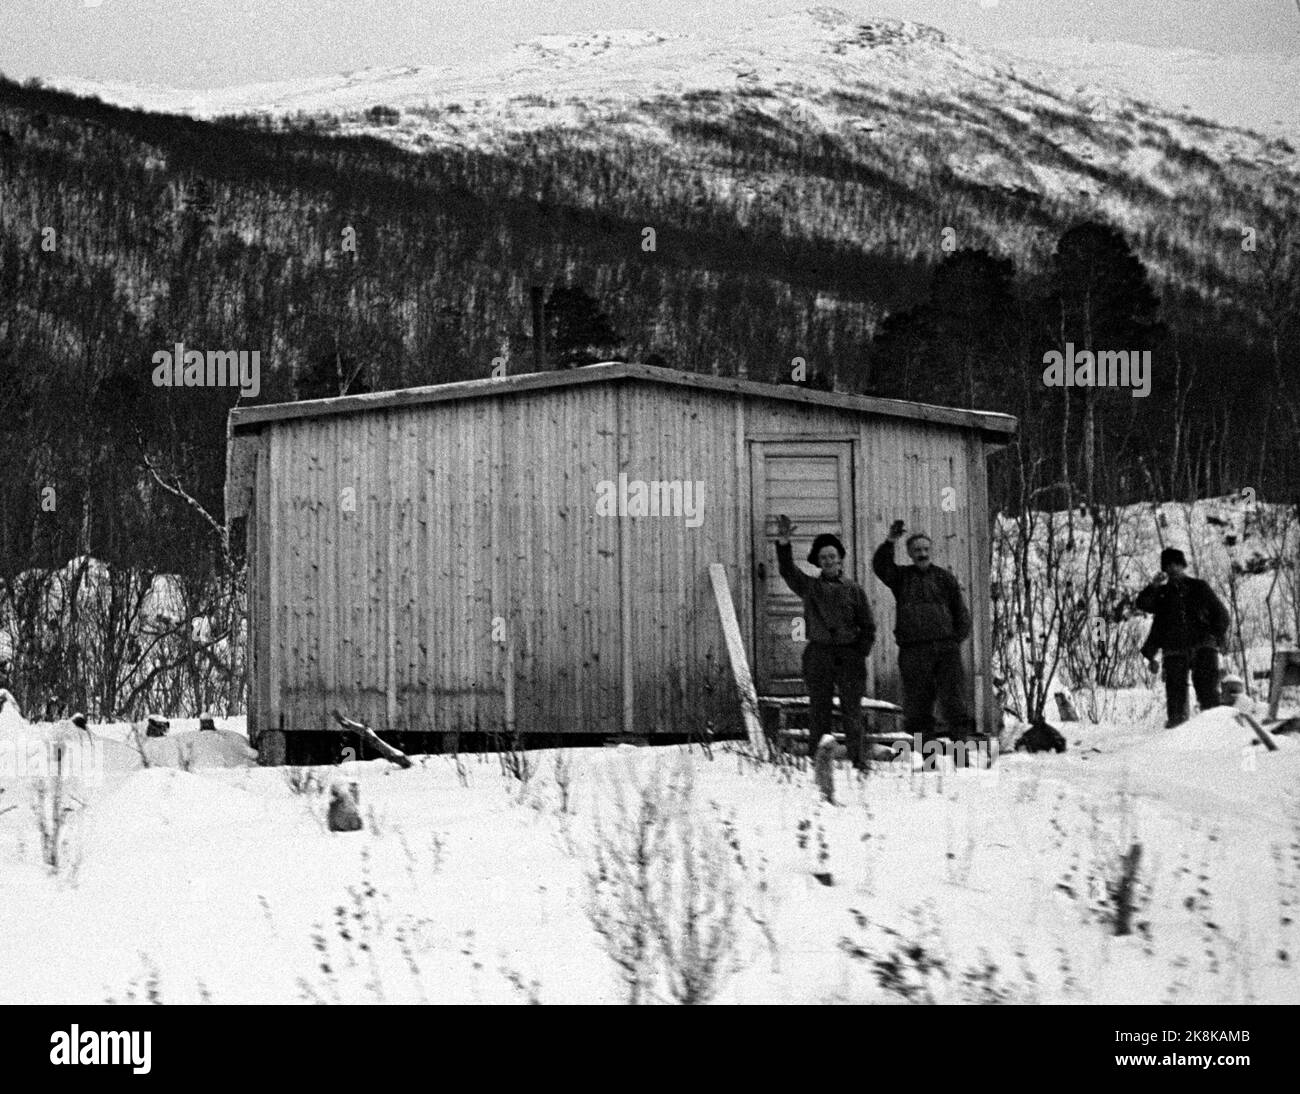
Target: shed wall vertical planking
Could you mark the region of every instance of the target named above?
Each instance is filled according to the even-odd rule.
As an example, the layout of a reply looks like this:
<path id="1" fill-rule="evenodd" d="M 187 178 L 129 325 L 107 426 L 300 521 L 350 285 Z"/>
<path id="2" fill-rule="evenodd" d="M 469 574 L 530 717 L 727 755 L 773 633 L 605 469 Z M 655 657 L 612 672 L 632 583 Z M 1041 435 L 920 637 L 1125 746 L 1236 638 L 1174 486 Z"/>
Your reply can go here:
<path id="1" fill-rule="evenodd" d="M 267 423 L 261 434 L 250 525 L 251 713 L 258 728 L 273 726 L 282 711 L 286 730 L 322 729 L 334 705 L 380 728 L 449 732 L 495 731 L 504 727 L 506 674 L 511 671 L 522 730 L 621 732 L 628 686 L 634 733 L 683 732 L 726 720 L 735 703 L 708 573 L 710 562 L 726 564 L 748 653 L 754 655 L 749 441 L 758 438 L 852 440 L 856 539 L 850 572 L 868 591 L 881 633 L 870 665 L 877 695 L 898 698 L 892 598 L 870 571 L 870 555 L 895 516 L 932 533 L 938 562 L 954 570 L 970 599 L 979 637 L 967 648 L 987 693 L 987 544 L 984 445 L 979 435 L 944 425 L 630 379 Z M 704 484 L 702 523 L 690 529 L 683 514 L 631 519 L 596 514 L 599 483 L 618 484 L 620 471 L 633 480 Z M 495 641 L 493 622 L 504 620 L 507 642 Z M 957 504 L 943 505 L 946 486 Z"/>

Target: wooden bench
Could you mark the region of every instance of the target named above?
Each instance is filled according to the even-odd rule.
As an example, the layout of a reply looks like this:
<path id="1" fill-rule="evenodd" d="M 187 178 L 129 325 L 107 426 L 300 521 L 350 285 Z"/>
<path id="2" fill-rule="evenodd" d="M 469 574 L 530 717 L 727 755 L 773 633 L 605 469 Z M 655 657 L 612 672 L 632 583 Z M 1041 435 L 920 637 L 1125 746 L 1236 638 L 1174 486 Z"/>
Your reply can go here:
<path id="1" fill-rule="evenodd" d="M 790 726 L 791 715 L 801 715 L 806 718 L 810 709 L 808 696 L 759 696 L 759 709 L 774 719 L 774 745 L 783 749 L 793 742 L 803 743 L 810 753 L 815 743 L 809 740 L 810 729 Z M 890 702 L 864 697 L 860 703 L 867 718 L 867 730 L 863 736 L 864 743 L 891 743 L 908 738 L 899 725 L 902 714 L 902 708 Z M 878 717 L 890 718 L 896 728 L 885 732 L 871 732 L 872 721 Z M 835 714 L 839 711 L 840 703 L 837 695 L 832 701 Z M 833 733 L 837 740 L 844 742 L 845 735 L 842 731 Z"/>

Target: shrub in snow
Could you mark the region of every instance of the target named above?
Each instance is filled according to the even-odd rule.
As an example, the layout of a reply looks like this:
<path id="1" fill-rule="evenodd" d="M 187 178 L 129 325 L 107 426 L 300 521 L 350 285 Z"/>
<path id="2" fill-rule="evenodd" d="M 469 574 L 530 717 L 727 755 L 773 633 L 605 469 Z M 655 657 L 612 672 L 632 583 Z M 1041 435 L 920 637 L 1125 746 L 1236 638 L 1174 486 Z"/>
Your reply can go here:
<path id="1" fill-rule="evenodd" d="M 642 781 L 630 765 L 613 787 L 613 816 L 609 819 L 596 816 L 594 853 L 587 874 L 587 914 L 606 951 L 619 970 L 629 1004 L 640 1004 L 655 978 L 655 944 L 653 923 L 654 875 L 664 847 L 667 817 L 676 805 L 664 780 L 662 765 L 656 764 Z"/>
<path id="2" fill-rule="evenodd" d="M 1062 753 L 1066 750 L 1066 740 L 1059 730 L 1040 718 L 1016 741 L 1015 751 L 1028 751 L 1033 753 L 1051 751 Z"/>
<path id="3" fill-rule="evenodd" d="M 588 872 L 587 915 L 621 974 L 629 1004 L 642 1004 L 661 982 L 674 1000 L 691 1005 L 711 1000 L 729 970 L 735 947 L 738 882 L 733 853 L 712 824 L 701 825 L 695 820 L 693 773 L 689 756 L 683 755 L 672 769 L 660 758 L 641 776 L 630 763 L 613 787 L 613 817 L 596 817 L 594 854 Z"/>
<path id="4" fill-rule="evenodd" d="M 662 956 L 669 993 L 680 1004 L 698 1004 L 710 1001 L 728 970 L 736 945 L 737 886 L 732 853 L 711 823 L 698 823 L 688 801 L 671 819 L 655 887 L 656 899 L 651 908 L 654 932 Z"/>

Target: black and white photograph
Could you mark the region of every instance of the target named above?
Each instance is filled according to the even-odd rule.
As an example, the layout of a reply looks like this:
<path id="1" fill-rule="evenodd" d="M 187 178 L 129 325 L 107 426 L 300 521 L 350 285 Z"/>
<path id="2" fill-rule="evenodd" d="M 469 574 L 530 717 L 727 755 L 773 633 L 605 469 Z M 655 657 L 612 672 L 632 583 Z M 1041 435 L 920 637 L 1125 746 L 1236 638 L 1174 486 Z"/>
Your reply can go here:
<path id="1" fill-rule="evenodd" d="M 50 1008 L 26 1048 L 56 1069 L 106 1065 L 141 1076 L 193 1034 L 104 1005 L 1069 1005 L 1089 1008 L 1059 1034 L 1105 1071 L 1252 1070 L 1270 1044 L 1255 1008 L 1300 1003 L 1300 8 L 1298 0 L 835 0 L 549 0 L 0 0 L 0 1004 Z M 354 1053 L 380 1067 L 390 1048 L 381 1017 L 340 1019 Z M 967 1012 L 954 1021 L 981 1041 L 1021 1024 Z M 219 1029 L 250 1036 L 262 1019 L 213 1013 Z M 877 1037 L 931 1027 L 893 1011 Z M 392 1051 L 424 1028 L 398 1018 Z"/>

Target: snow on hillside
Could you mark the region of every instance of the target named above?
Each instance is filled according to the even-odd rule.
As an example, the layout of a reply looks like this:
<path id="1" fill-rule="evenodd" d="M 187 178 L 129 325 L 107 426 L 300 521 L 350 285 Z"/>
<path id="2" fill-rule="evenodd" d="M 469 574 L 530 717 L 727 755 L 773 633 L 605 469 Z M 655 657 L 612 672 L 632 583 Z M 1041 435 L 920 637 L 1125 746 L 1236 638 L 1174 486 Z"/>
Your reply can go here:
<path id="1" fill-rule="evenodd" d="M 887 19 L 863 21 L 825 5 L 734 27 L 677 31 L 629 30 L 535 37 L 496 57 L 443 65 L 371 69 L 306 79 L 194 91 L 67 79 L 54 79 L 55 86 L 122 105 L 208 118 L 234 114 L 358 115 L 374 105 L 425 113 L 396 125 L 355 124 L 399 143 L 496 143 L 510 133 L 572 125 L 612 115 L 654 99 L 703 92 L 769 92 L 815 113 L 826 94 L 862 88 L 885 94 L 980 100 L 1010 107 L 1049 95 L 1083 118 L 1110 116 L 1131 104 L 1118 88 L 1128 88 L 1168 110 L 1179 111 L 1185 101 L 1224 124 L 1276 115 L 1263 129 L 1296 135 L 1292 83 L 1270 84 L 1295 76 L 1295 61 L 1254 68 L 1248 91 L 1236 89 L 1225 111 L 1214 109 L 1214 88 L 1227 86 L 1247 62 L 1123 47 L 1038 40 L 1023 43 L 1025 55 L 963 44 L 926 25 Z M 450 108 L 455 118 L 430 116 Z"/>
<path id="2" fill-rule="evenodd" d="M 1108 91 L 1121 92 L 1171 111 L 1186 111 L 1219 123 L 1288 138 L 1294 142 L 1300 132 L 1300 58 L 1284 54 L 1226 55 L 1191 49 L 1158 48 L 1130 43 L 1071 38 L 1026 38 L 1003 44 L 1002 50 L 1051 69 L 1079 85 L 1082 95 L 1095 94 L 1104 100 Z"/>
<path id="3" fill-rule="evenodd" d="M 812 90 L 831 90 L 868 74 L 874 81 L 914 83 L 918 77 L 943 75 L 945 69 L 965 68 L 973 75 L 996 71 L 976 50 L 956 47 L 932 28 L 892 19 L 860 24 L 836 9 L 817 8 L 726 30 L 664 33 L 636 31 L 540 36 L 521 43 L 502 56 L 459 64 L 364 70 L 323 77 L 199 91 L 63 80 L 57 86 L 152 110 L 168 110 L 204 117 L 244 112 L 320 114 L 361 110 L 377 103 L 404 108 L 454 101 L 528 98 L 638 101 L 659 94 L 734 88 L 737 82 L 770 86 L 790 85 Z"/>

